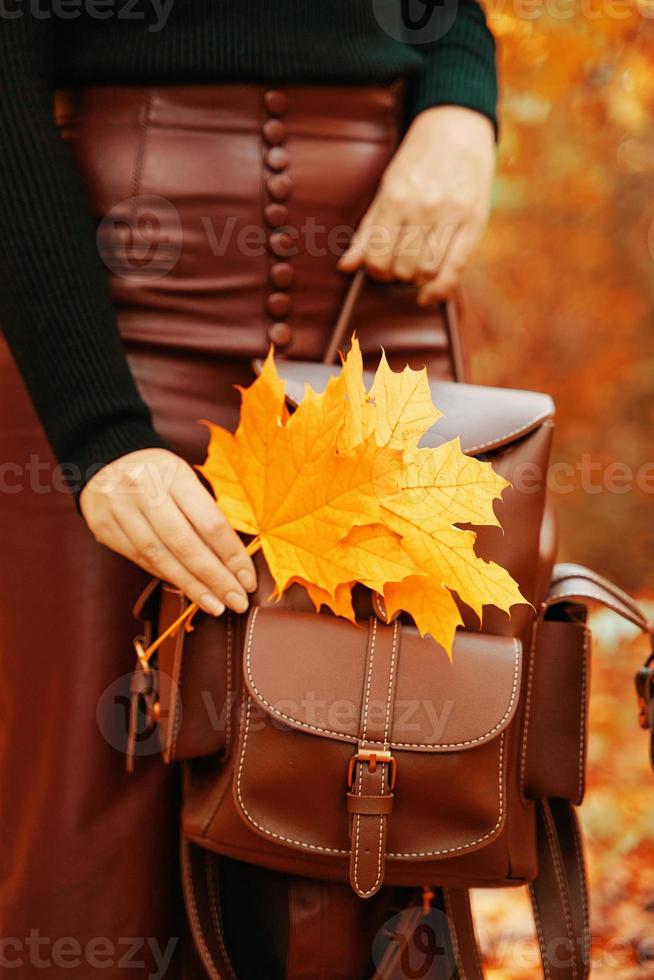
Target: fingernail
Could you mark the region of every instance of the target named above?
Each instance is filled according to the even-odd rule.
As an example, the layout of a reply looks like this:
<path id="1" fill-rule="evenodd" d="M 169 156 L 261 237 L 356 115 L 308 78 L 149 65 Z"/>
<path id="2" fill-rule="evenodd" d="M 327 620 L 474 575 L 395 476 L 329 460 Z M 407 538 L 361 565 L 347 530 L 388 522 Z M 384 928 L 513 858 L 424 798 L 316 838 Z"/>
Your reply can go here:
<path id="1" fill-rule="evenodd" d="M 206 593 L 201 596 L 199 603 L 203 610 L 214 616 L 220 616 L 225 611 L 225 607 L 224 603 L 211 594 Z"/>
<path id="2" fill-rule="evenodd" d="M 225 597 L 226 603 L 235 611 L 240 613 L 245 612 L 249 604 L 247 598 L 240 593 L 231 590 Z"/>
<path id="3" fill-rule="evenodd" d="M 256 587 L 256 578 L 249 570 L 241 570 L 237 572 L 237 578 L 242 586 L 249 592 L 253 591 Z"/>

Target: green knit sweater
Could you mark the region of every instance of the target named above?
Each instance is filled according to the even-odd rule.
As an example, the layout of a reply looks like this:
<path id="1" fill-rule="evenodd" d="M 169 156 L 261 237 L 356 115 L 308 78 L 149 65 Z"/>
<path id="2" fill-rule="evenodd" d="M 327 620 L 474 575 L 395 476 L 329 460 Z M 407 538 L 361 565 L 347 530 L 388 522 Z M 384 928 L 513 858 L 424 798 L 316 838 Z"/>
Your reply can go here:
<path id="1" fill-rule="evenodd" d="M 77 491 L 97 468 L 130 451 L 163 444 L 136 389 L 122 349 L 82 186 L 52 119 L 53 92 L 58 85 L 115 83 L 158 84 L 227 81 L 296 81 L 372 83 L 403 77 L 408 81 L 409 115 L 438 104 L 456 104 L 477 110 L 495 121 L 496 86 L 494 42 L 476 0 L 445 0 L 434 7 L 434 21 L 422 0 L 1 0 L 0 21 L 0 323 L 59 461 L 74 465 L 81 479 L 71 479 Z M 401 12 L 417 25 L 424 19 L 427 26 L 402 32 Z"/>

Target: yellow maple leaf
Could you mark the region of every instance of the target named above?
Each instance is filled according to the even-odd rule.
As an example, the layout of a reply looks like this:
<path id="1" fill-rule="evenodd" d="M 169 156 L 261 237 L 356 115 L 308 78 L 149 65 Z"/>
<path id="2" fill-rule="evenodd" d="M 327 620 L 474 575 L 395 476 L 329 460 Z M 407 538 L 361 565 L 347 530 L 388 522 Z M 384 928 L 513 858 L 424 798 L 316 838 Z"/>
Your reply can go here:
<path id="1" fill-rule="evenodd" d="M 355 615 L 352 603 L 352 588 L 354 582 L 342 584 L 336 587 L 334 596 L 330 595 L 327 591 L 298 577 L 296 583 L 303 586 L 314 604 L 316 610 L 318 613 L 323 605 L 329 607 L 335 615 L 343 617 L 355 622 Z"/>
<path id="2" fill-rule="evenodd" d="M 366 391 L 362 378 L 363 364 L 359 343 L 354 333 L 350 350 L 343 361 L 342 374 L 346 389 L 348 402 L 348 412 L 340 435 L 339 446 L 343 451 L 349 451 L 374 432 L 377 445 L 401 449 L 418 443 L 419 438 L 443 415 L 433 404 L 426 368 L 415 370 L 407 366 L 400 372 L 392 372 L 383 351 L 370 392 Z"/>
<path id="3" fill-rule="evenodd" d="M 243 403 L 240 423 L 235 434 L 210 423 L 210 440 L 206 462 L 198 468 L 213 486 L 222 511 L 236 529 L 255 535 L 255 546 L 260 545 L 280 594 L 295 578 L 311 581 L 333 597 L 337 586 L 356 577 L 359 562 L 352 570 L 356 549 L 342 546 L 341 541 L 356 525 L 378 524 L 382 498 L 398 489 L 398 454 L 390 449 L 380 450 L 371 436 L 349 454 L 338 453 L 335 444 L 344 419 L 344 392 L 338 398 L 339 378 L 320 396 L 310 389 L 298 408 L 283 425 L 278 402 L 279 380 L 273 359 L 269 357 L 259 378 L 247 390 L 262 389 Z M 379 577 L 394 578 L 395 563 L 377 555 Z M 256 424 L 260 405 L 277 411 L 275 424 L 264 419 L 259 433 Z"/>
<path id="4" fill-rule="evenodd" d="M 426 575 L 412 575 L 400 582 L 389 583 L 384 587 L 383 595 L 387 613 L 389 617 L 400 611 L 410 609 L 411 615 L 422 636 L 430 633 L 450 657 L 456 629 L 462 622 L 461 614 L 451 592 L 436 579 Z"/>
<path id="5" fill-rule="evenodd" d="M 420 438 L 443 414 L 434 406 L 427 374 L 425 367 L 417 371 L 407 366 L 400 372 L 392 372 L 383 352 L 369 395 L 375 406 L 375 434 L 378 445 L 401 449 L 416 444 Z"/>
<path id="6" fill-rule="evenodd" d="M 485 605 L 493 604 L 508 612 L 514 603 L 525 602 L 509 573 L 496 563 L 483 561 L 474 551 L 475 533 L 458 525 L 498 525 L 494 504 L 508 483 L 487 464 L 464 454 L 457 438 L 435 448 L 419 448 L 420 439 L 442 415 L 433 404 L 426 370 L 391 371 L 384 354 L 369 391 L 364 387 L 361 350 L 355 336 L 339 375 L 331 378 L 321 395 L 306 385 L 304 398 L 292 415 L 286 410 L 283 385 L 270 353 L 259 378 L 243 391 L 240 423 L 234 434 L 210 423 L 209 455 L 200 469 L 213 486 L 221 508 L 236 529 L 255 536 L 248 550 L 262 549 L 273 577 L 277 598 L 294 582 L 304 586 L 318 611 L 322 606 L 353 620 L 352 589 L 357 582 L 383 595 L 390 616 L 402 610 L 411 615 L 422 635 L 429 633 L 450 654 L 455 630 L 462 622 L 454 594 L 480 617 Z"/>

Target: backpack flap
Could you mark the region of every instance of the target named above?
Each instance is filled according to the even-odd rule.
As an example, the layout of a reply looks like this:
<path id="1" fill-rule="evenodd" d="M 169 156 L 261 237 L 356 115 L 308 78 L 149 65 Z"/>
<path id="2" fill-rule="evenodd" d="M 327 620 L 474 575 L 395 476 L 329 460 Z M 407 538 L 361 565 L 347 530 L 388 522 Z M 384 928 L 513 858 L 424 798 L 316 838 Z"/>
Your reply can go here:
<path id="1" fill-rule="evenodd" d="M 509 750 L 507 740 L 519 698 L 522 646 L 513 638 L 466 633 L 457 634 L 452 662 L 431 638 L 422 639 L 413 627 L 371 621 L 356 625 L 329 615 L 304 614 L 272 608 L 257 608 L 250 614 L 245 641 L 243 672 L 246 686 L 235 769 L 234 796 L 237 810 L 250 829 L 286 850 L 285 867 L 300 872 L 308 854 L 328 856 L 348 874 L 354 890 L 364 898 L 374 894 L 385 879 L 398 883 L 421 882 L 424 871 L 415 866 L 483 848 L 501 832 L 505 820 Z"/>

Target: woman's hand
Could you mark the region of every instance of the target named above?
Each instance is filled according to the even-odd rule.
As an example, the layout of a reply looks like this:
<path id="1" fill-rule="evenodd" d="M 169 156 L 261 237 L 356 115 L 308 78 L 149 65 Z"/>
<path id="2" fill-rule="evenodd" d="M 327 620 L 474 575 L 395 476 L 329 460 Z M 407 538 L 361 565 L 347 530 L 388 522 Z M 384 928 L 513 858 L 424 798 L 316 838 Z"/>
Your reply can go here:
<path id="1" fill-rule="evenodd" d="M 495 157 L 494 129 L 490 120 L 478 112 L 462 107 L 448 105 L 426 109 L 415 118 L 383 177 L 377 194 L 361 223 L 348 250 L 338 263 L 342 271 L 353 272 L 363 264 L 375 278 L 409 281 L 419 284 L 418 303 L 425 305 L 448 295 L 456 285 L 488 218 Z"/>
<path id="2" fill-rule="evenodd" d="M 252 561 L 243 544 L 193 470 L 184 460 L 167 450 L 152 448 L 130 453 L 105 466 L 87 483 L 80 496 L 80 510 L 96 540 L 136 563 L 150 573 L 175 585 L 209 614 L 220 615 L 227 606 L 237 612 L 244 612 L 248 605 L 247 592 L 256 589 L 256 575 Z"/>

